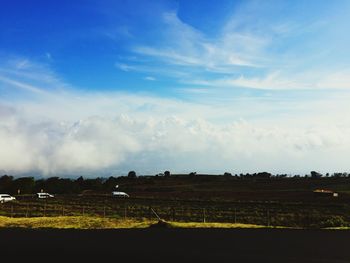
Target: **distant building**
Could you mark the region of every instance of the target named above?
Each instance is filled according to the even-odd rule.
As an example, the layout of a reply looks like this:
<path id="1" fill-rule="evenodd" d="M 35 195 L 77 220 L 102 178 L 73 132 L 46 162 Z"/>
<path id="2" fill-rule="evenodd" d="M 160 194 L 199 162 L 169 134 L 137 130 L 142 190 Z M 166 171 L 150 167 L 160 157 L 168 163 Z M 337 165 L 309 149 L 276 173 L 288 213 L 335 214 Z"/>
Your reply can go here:
<path id="1" fill-rule="evenodd" d="M 317 189 L 312 192 L 315 194 L 321 196 L 328 196 L 337 197 L 339 196 L 338 193 L 330 190 L 321 189 Z"/>

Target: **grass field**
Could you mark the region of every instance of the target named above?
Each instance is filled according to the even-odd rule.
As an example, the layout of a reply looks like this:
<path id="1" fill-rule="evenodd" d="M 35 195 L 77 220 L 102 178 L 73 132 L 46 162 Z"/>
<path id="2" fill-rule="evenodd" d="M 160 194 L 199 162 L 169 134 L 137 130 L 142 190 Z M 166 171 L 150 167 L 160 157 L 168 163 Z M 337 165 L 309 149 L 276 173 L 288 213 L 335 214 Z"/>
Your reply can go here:
<path id="1" fill-rule="evenodd" d="M 23 218 L 15 218 L 0 216 L 0 227 L 10 227 L 33 228 L 54 228 L 65 229 L 69 228 L 80 229 L 102 229 L 125 228 L 145 228 L 150 226 L 155 221 L 143 220 L 145 221 L 126 220 L 122 220 L 106 218 L 97 217 L 81 216 L 69 216 L 47 217 Z"/>
<path id="2" fill-rule="evenodd" d="M 139 198 L 117 199 L 102 195 L 96 196 L 61 195 L 51 199 L 43 200 L 22 196 L 17 196 L 17 201 L 0 204 L 0 216 L 16 218 L 36 218 L 41 217 L 53 218 L 69 216 L 73 218 L 78 217 L 102 218 L 109 222 L 130 220 L 137 222 L 146 220 L 151 221 L 157 219 L 151 209 L 155 210 L 162 219 L 172 222 L 203 222 L 232 224 L 236 223 L 256 225 L 281 226 L 296 228 L 311 228 L 350 227 L 350 204 L 335 201 L 331 203 L 326 200 L 317 200 L 320 202 L 271 202 L 253 201 L 249 202 L 215 201 L 176 200 L 149 198 Z"/>
<path id="3" fill-rule="evenodd" d="M 157 221 L 147 220 L 122 220 L 107 218 L 84 216 L 70 216 L 48 217 L 26 218 L 15 218 L 0 216 L 0 228 L 8 228 L 12 227 L 21 228 L 46 228 L 69 229 L 107 229 L 130 228 L 147 228 L 157 223 Z M 181 228 L 263 228 L 266 227 L 261 225 L 245 224 L 216 223 L 204 223 L 192 222 L 186 223 L 172 222 L 168 222 L 168 227 Z"/>
<path id="4" fill-rule="evenodd" d="M 170 222 L 170 224 L 172 227 L 181 228 L 267 228 L 267 227 L 262 225 L 246 224 L 242 224 L 238 223 L 234 224 L 230 223 L 208 223 L 188 222 Z"/>
<path id="5" fill-rule="evenodd" d="M 350 227 L 350 177 L 342 178 L 274 178 L 270 179 L 242 178 L 231 176 L 208 176 L 203 175 L 192 177 L 161 177 L 117 178 L 116 182 L 123 190 L 130 194 L 130 198 L 113 198 L 110 192 L 89 190 L 70 194 L 58 193 L 62 188 L 47 188 L 48 192 L 55 194 L 55 198 L 41 200 L 36 198 L 33 193 L 22 193 L 15 196 L 17 201 L 0 204 L 0 216 L 16 218 L 52 218 L 63 217 L 78 218 L 82 217 L 99 218 L 94 221 L 80 223 L 88 226 L 103 219 L 107 228 L 115 226 L 116 222 L 129 220 L 131 222 L 150 221 L 157 219 L 152 211 L 153 210 L 164 220 L 178 224 L 184 224 L 190 222 L 206 222 L 211 224 L 218 223 L 222 226 L 226 225 L 247 224 L 255 225 L 280 226 L 295 228 L 321 228 Z M 339 192 L 339 196 L 335 198 L 328 195 L 321 195 L 313 193 L 313 189 L 328 189 Z"/>

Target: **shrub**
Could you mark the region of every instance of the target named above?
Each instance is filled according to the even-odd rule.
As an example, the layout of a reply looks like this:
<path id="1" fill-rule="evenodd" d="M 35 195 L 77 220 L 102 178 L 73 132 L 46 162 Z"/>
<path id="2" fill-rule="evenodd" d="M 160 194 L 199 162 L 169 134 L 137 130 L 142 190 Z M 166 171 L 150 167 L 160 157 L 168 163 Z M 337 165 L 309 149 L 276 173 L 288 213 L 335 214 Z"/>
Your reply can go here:
<path id="1" fill-rule="evenodd" d="M 324 228 L 327 227 L 342 227 L 350 225 L 344 220 L 345 219 L 341 216 L 331 216 L 326 219 L 320 222 L 320 227 Z"/>

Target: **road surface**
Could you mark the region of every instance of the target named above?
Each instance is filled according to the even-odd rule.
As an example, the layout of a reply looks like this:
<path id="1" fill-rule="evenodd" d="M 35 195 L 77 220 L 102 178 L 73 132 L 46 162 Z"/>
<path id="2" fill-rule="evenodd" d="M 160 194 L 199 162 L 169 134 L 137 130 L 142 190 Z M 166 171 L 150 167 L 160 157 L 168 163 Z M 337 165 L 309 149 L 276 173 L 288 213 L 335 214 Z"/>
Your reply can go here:
<path id="1" fill-rule="evenodd" d="M 341 263 L 350 262 L 350 231 L 266 229 L 135 229 L 113 230 L 61 230 L 47 229 L 41 230 L 19 229 L 0 229 L 0 243 L 1 259 L 19 259 L 23 262 L 33 259 L 39 262 L 44 261 L 48 263 L 56 261 L 65 262 L 88 260 L 96 262 L 145 262 L 278 262 L 302 262 Z"/>

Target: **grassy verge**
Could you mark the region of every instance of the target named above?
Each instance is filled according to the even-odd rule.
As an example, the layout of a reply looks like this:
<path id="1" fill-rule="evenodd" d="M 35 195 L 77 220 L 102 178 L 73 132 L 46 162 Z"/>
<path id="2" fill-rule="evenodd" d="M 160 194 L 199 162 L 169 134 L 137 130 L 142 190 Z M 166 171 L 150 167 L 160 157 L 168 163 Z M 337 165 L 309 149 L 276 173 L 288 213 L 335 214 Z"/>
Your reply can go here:
<path id="1" fill-rule="evenodd" d="M 235 223 L 237 224 L 229 223 L 208 223 L 188 222 L 170 222 L 170 224 L 172 227 L 179 228 L 266 228 L 266 226 L 261 225 L 247 224 L 243 224 Z"/>
<path id="2" fill-rule="evenodd" d="M 21 228 L 51 228 L 66 229 L 70 228 L 77 229 L 107 229 L 130 228 L 146 228 L 158 222 L 157 221 L 145 220 L 140 221 L 132 220 L 126 220 L 107 218 L 84 216 L 70 216 L 48 217 L 22 218 L 13 218 L 0 216 L 0 228 L 18 227 Z M 266 226 L 247 224 L 216 223 L 201 223 L 191 222 L 187 223 L 181 222 L 168 222 L 168 227 L 179 228 L 263 228 Z"/>
<path id="3" fill-rule="evenodd" d="M 350 230 L 350 227 L 329 227 L 327 228 L 324 229 L 335 230 Z"/>
<path id="4" fill-rule="evenodd" d="M 149 221 L 121 220 L 115 219 L 97 217 L 77 216 L 70 216 L 48 217 L 22 218 L 12 218 L 8 217 L 0 216 L 0 228 L 12 227 L 29 228 L 54 228 L 65 229 L 69 228 L 80 229 L 102 229 L 125 228 L 145 228 L 150 226 L 150 225 L 155 222 Z"/>

